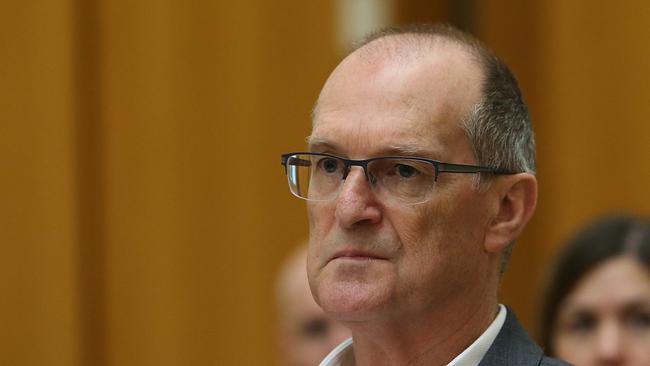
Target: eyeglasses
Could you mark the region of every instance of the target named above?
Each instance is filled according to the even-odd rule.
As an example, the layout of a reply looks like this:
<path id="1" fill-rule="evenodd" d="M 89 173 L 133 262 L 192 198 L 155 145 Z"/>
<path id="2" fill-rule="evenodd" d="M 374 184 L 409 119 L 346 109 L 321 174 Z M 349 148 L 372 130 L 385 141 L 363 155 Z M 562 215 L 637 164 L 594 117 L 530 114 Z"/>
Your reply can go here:
<path id="1" fill-rule="evenodd" d="M 295 196 L 310 201 L 328 201 L 336 198 L 353 165 L 363 168 L 365 177 L 376 196 L 383 202 L 390 202 L 395 201 L 408 205 L 421 203 L 427 201 L 430 197 L 435 183 L 440 173 L 478 173 L 501 174 L 516 174 L 517 172 L 509 170 L 489 167 L 459 164 L 452 164 L 419 157 L 379 157 L 361 160 L 347 159 L 324 153 L 293 152 L 281 155 L 281 163 L 284 167 L 288 178 L 290 190 Z"/>

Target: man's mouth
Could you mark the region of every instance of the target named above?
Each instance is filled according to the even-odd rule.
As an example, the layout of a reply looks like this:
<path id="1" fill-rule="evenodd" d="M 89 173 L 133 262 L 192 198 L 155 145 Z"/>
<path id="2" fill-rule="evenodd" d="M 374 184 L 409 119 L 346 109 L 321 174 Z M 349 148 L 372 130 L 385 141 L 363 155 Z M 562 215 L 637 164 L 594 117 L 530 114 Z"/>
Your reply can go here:
<path id="1" fill-rule="evenodd" d="M 347 249 L 336 252 L 329 261 L 337 259 L 362 260 L 386 260 L 387 258 L 378 254 L 362 250 L 356 249 Z"/>

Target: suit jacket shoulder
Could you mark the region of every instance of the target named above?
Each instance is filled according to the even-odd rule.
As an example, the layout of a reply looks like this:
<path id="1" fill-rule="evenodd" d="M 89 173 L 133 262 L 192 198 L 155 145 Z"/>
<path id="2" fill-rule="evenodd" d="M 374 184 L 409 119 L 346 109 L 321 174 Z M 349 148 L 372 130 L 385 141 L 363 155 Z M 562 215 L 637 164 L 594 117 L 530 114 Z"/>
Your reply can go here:
<path id="1" fill-rule="evenodd" d="M 542 366 L 573 366 L 569 364 L 560 360 L 544 356 L 541 361 L 539 365 Z"/>
<path id="2" fill-rule="evenodd" d="M 511 308 L 507 307 L 507 313 L 505 322 L 496 338 L 479 364 L 479 366 L 571 366 L 564 362 L 544 356 L 542 350 L 530 337 L 520 324 Z"/>

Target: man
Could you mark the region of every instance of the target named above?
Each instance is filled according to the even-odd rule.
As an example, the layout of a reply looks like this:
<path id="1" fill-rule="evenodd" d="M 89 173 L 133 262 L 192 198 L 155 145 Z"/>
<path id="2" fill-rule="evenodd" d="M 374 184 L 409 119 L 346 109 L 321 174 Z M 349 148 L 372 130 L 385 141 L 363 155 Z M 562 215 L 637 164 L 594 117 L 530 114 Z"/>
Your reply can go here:
<path id="1" fill-rule="evenodd" d="M 330 350 L 350 336 L 350 331 L 339 323 L 327 316 L 319 306 L 315 303 L 310 291 L 305 269 L 307 253 L 307 245 L 301 245 L 286 259 L 279 271 L 276 280 L 277 332 L 277 341 L 279 364 L 285 366 L 314 366 L 328 354 Z"/>
<path id="2" fill-rule="evenodd" d="M 352 330 L 353 338 L 337 347 L 320 365 L 557 365 L 562 363 L 543 357 L 541 350 L 530 340 L 510 310 L 498 304 L 497 293 L 503 267 L 512 244 L 532 216 L 536 203 L 537 183 L 534 174 L 534 141 L 527 110 L 514 78 L 506 66 L 476 40 L 448 26 L 421 26 L 383 31 L 373 35 L 339 64 L 324 85 L 313 113 L 313 130 L 309 140 L 309 152 L 282 155 L 293 194 L 308 200 L 310 239 L 307 270 L 313 297 L 322 308 Z"/>

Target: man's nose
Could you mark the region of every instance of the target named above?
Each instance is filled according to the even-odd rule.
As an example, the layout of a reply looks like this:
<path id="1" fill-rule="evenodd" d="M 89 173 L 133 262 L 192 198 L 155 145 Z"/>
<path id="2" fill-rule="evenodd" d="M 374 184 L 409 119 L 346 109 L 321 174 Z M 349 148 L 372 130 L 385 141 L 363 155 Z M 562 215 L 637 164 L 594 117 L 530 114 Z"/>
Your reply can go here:
<path id="1" fill-rule="evenodd" d="M 598 331 L 596 343 L 596 365 L 621 365 L 625 363 L 624 341 L 622 338 L 623 334 L 620 325 L 612 321 L 603 324 Z"/>
<path id="2" fill-rule="evenodd" d="M 361 167 L 353 167 L 349 172 L 344 182 L 336 202 L 336 216 L 342 227 L 349 228 L 361 223 L 370 224 L 374 224 L 380 222 L 382 217 L 380 205 L 374 192 Z"/>

